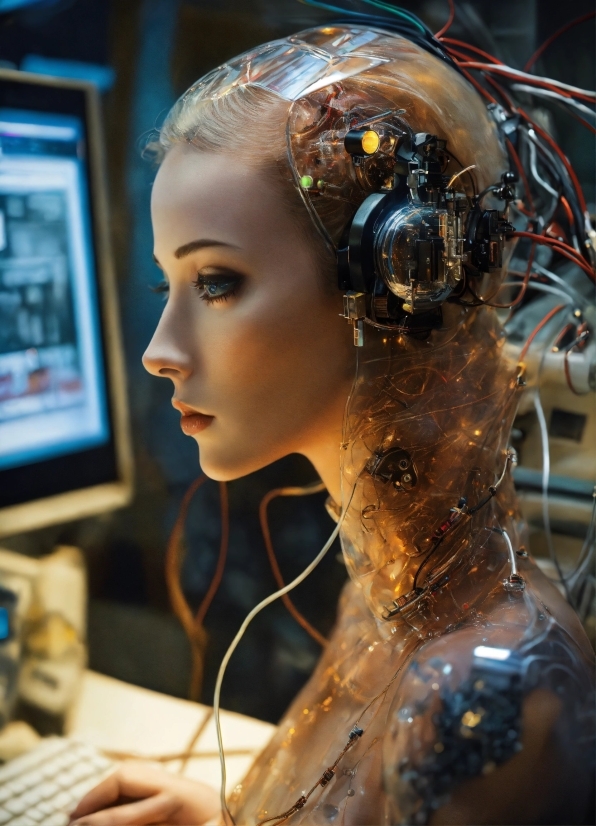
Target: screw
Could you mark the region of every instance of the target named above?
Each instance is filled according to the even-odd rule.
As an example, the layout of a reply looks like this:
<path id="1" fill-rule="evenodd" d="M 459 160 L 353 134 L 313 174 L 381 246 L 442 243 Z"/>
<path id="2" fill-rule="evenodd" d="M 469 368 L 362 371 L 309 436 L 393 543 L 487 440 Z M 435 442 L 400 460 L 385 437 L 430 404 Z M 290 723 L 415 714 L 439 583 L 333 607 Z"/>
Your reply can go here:
<path id="1" fill-rule="evenodd" d="M 400 469 L 404 470 L 408 468 L 410 462 L 406 459 L 404 458 L 399 461 L 399 465 Z"/>
<path id="2" fill-rule="evenodd" d="M 404 474 L 404 475 L 401 480 L 405 483 L 408 483 L 412 481 L 412 477 L 411 474 Z"/>

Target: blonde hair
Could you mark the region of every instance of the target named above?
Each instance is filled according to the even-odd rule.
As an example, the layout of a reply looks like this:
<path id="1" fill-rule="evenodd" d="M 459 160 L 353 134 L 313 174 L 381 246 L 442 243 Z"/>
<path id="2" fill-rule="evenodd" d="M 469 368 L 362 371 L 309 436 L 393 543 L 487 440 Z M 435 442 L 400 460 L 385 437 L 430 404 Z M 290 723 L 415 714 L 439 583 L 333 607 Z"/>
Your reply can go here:
<path id="1" fill-rule="evenodd" d="M 361 185 L 352 186 L 350 197 L 320 197 L 313 202 L 310 213 L 298 188 L 296 164 L 304 163 L 304 157 L 296 158 L 296 149 L 315 158 L 319 139 L 310 125 L 302 132 L 301 120 L 304 100 L 293 104 L 268 89 L 249 83 L 239 85 L 219 97 L 200 97 L 200 80 L 178 100 L 165 119 L 157 140 L 150 146 L 159 162 L 175 144 L 188 144 L 203 152 L 225 152 L 237 155 L 249 165 L 262 171 L 278 189 L 300 232 L 318 259 L 323 270 L 335 281 L 335 257 L 328 240 L 337 246 L 346 227 L 361 203 L 370 193 Z M 478 94 L 456 71 L 403 38 L 387 36 L 387 45 L 394 58 L 390 62 L 342 82 L 343 95 L 349 106 L 374 105 L 381 111 L 388 108 L 401 111 L 412 130 L 428 132 L 447 139 L 451 156 L 460 169 L 472 165 L 479 191 L 494 182 L 506 166 L 495 128 Z M 316 113 L 329 88 L 312 97 L 309 106 Z M 354 170 L 347 170 L 348 177 L 354 177 Z"/>
<path id="2" fill-rule="evenodd" d="M 185 95 L 173 106 L 161 127 L 157 141 L 152 141 L 147 148 L 159 164 L 172 147 L 181 144 L 191 145 L 199 151 L 218 153 L 231 153 L 237 155 L 250 166 L 263 172 L 278 189 L 286 206 L 295 220 L 297 229 L 311 247 L 327 280 L 335 286 L 336 276 L 335 258 L 312 222 L 296 189 L 287 156 L 286 126 L 290 104 L 271 91 L 254 85 L 242 85 L 223 97 L 190 103 Z"/>

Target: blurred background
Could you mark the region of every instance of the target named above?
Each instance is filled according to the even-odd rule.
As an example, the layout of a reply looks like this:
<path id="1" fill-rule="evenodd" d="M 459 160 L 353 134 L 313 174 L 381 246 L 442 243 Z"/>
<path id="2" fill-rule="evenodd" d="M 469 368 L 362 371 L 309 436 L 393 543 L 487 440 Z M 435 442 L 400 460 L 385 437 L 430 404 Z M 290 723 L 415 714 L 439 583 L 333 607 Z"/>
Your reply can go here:
<path id="1" fill-rule="evenodd" d="M 170 407 L 171 385 L 146 375 L 140 360 L 161 312 L 160 298 L 149 289 L 160 280 L 153 262 L 149 201 L 155 169 L 142 156 L 142 146 L 176 99 L 194 80 L 225 60 L 257 44 L 330 19 L 329 14 L 289 0 L 48 0 L 21 7 L 0 9 L 0 64 L 5 67 L 91 78 L 100 89 L 107 174 L 109 224 L 119 296 L 135 469 L 134 497 L 128 506 L 95 516 L 2 538 L 2 546 L 30 557 L 42 557 L 60 545 L 74 546 L 82 550 L 87 569 L 89 594 L 87 625 L 89 667 L 107 675 L 179 697 L 188 697 L 191 674 L 191 653 L 188 640 L 170 604 L 164 573 L 166 547 L 186 490 L 200 472 L 195 442 L 181 434 L 178 414 Z M 207 646 L 201 700 L 210 705 L 218 663 L 248 610 L 275 588 L 258 519 L 259 502 L 271 488 L 315 482 L 314 470 L 301 457 L 289 457 L 265 470 L 229 484 L 230 531 L 228 556 L 223 579 L 205 619 Z M 222 694 L 222 706 L 275 723 L 310 673 L 319 655 L 319 647 L 278 602 L 256 619 L 231 663 Z M 548 36 L 573 18 L 593 10 L 593 0 L 499 0 L 460 0 L 451 33 L 520 68 Z M 271 534 L 283 574 L 287 581 L 311 560 L 334 527 L 324 508 L 324 492 L 305 497 L 274 500 L 269 507 Z M 185 529 L 182 589 L 190 605 L 196 609 L 209 588 L 217 563 L 221 537 L 220 492 L 217 484 L 207 480 L 190 503 Z M 594 88 L 594 27 L 592 21 L 560 37 L 539 61 L 537 72 L 585 88 Z M 296 606 L 322 634 L 328 633 L 334 620 L 337 599 L 346 575 L 337 546 L 294 595 Z M 589 133 L 555 107 L 544 103 L 544 117 L 578 172 L 592 215 L 594 211 L 594 150 Z M 403 0 L 402 5 L 420 15 L 433 31 L 443 26 L 449 12 L 446 0 Z M 544 545 L 538 524 L 532 534 L 537 552 Z M 581 545 L 581 534 L 571 538 Z"/>

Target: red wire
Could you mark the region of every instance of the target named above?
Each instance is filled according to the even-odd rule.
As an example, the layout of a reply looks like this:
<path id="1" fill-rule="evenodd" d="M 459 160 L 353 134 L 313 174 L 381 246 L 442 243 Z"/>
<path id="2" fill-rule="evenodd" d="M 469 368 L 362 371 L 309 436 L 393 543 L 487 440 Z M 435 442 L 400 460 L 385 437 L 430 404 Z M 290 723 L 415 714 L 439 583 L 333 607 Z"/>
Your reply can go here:
<path id="1" fill-rule="evenodd" d="M 225 482 L 219 482 L 220 496 L 221 524 L 222 530 L 220 544 L 220 549 L 215 571 L 209 587 L 195 615 L 195 623 L 202 625 L 206 615 L 221 583 L 223 576 L 227 554 L 229 538 L 229 503 L 227 486 Z"/>
<path id="2" fill-rule="evenodd" d="M 535 130 L 549 145 L 558 155 L 567 170 L 577 194 L 578 199 L 581 212 L 585 214 L 587 210 L 584 194 L 576 174 L 570 162 L 562 150 L 546 131 L 539 126 L 529 117 L 525 111 L 519 108 L 519 113 L 526 121 L 530 123 Z"/>
<path id="3" fill-rule="evenodd" d="M 505 101 L 510 111 L 515 111 L 515 106 L 512 100 L 500 84 L 495 81 L 490 75 L 484 75 L 485 79 L 497 92 Z"/>
<path id="4" fill-rule="evenodd" d="M 596 16 L 596 11 L 593 11 L 579 17 L 568 23 L 559 29 L 544 42 L 535 52 L 530 58 L 524 67 L 524 71 L 528 72 L 546 49 L 561 35 L 573 27 Z"/>
<path id="5" fill-rule="evenodd" d="M 576 345 L 575 345 L 566 349 L 564 355 L 564 371 L 566 379 L 566 383 L 573 394 L 577 396 L 582 396 L 587 395 L 592 391 L 581 392 L 575 389 L 572 382 L 570 370 L 568 360 L 569 355 Z"/>
<path id="6" fill-rule="evenodd" d="M 280 488 L 268 492 L 263 498 L 259 507 L 259 516 L 262 533 L 270 566 L 277 584 L 280 589 L 284 587 L 285 583 L 274 551 L 267 516 L 267 508 L 272 499 L 285 495 L 286 488 Z M 288 594 L 284 594 L 281 599 L 287 610 L 303 629 L 324 649 L 327 644 L 328 640 L 305 618 L 292 601 Z"/>
<path id="7" fill-rule="evenodd" d="M 457 50 L 450 48 L 448 50 L 450 55 L 455 61 L 470 82 L 474 83 L 476 88 L 480 93 L 480 87 L 473 81 L 471 76 L 462 67 L 462 61 L 469 61 L 469 57 Z M 498 93 L 503 99 L 511 111 L 515 111 L 515 106 L 501 85 L 497 84 L 491 76 L 483 73 L 484 78 Z M 581 124 L 585 128 L 596 135 L 596 129 L 587 121 L 571 109 L 567 109 L 567 113 Z M 537 84 L 542 88 L 554 91 L 561 96 L 572 100 L 573 96 L 563 90 L 545 83 Z M 464 48 L 474 49 L 474 51 L 505 66 L 501 62 L 479 49 L 462 44 Z M 449 41 L 457 43 L 461 42 L 445 38 L 443 42 Z M 496 102 L 494 98 L 490 97 L 491 102 Z M 511 79 L 513 79 L 513 75 L 506 75 Z M 486 97 L 485 93 L 481 93 Z"/>
<path id="8" fill-rule="evenodd" d="M 532 274 L 531 272 L 535 254 L 535 244 L 532 245 L 528 260 L 526 272 L 518 293 L 514 300 L 510 304 L 505 304 L 484 302 L 488 307 L 499 309 L 513 309 L 519 305 L 526 294 L 529 282 Z"/>
<path id="9" fill-rule="evenodd" d="M 229 515 L 227 489 L 225 483 L 220 483 L 220 492 L 222 531 L 219 555 L 215 573 L 207 592 L 194 616 L 182 589 L 180 577 L 184 555 L 183 539 L 184 527 L 189 506 L 198 488 L 207 481 L 207 477 L 203 474 L 193 481 L 184 495 L 167 544 L 165 564 L 165 578 L 172 607 L 184 630 L 191 646 L 192 662 L 191 681 L 189 693 L 190 699 L 198 701 L 201 691 L 203 677 L 204 657 L 207 641 L 207 634 L 203 626 L 203 621 L 222 579 L 227 553 L 229 534 Z"/>
<path id="10" fill-rule="evenodd" d="M 557 336 L 552 346 L 552 351 L 557 352 L 559 348 L 560 343 L 567 334 L 569 332 L 574 329 L 574 325 L 571 323 L 567 323 L 562 329 Z"/>
<path id="11" fill-rule="evenodd" d="M 575 226 L 575 220 L 570 206 L 567 200 L 564 196 L 560 196 L 560 202 L 564 210 L 571 229 Z"/>
<path id="12" fill-rule="evenodd" d="M 536 336 L 545 325 L 559 312 L 568 305 L 562 304 L 551 309 L 533 330 L 526 341 L 520 353 L 518 361 L 522 363 L 529 349 L 529 348 Z"/>
<path id="13" fill-rule="evenodd" d="M 435 33 L 434 37 L 438 39 L 442 37 L 452 25 L 454 21 L 455 17 L 455 5 L 454 0 L 448 0 L 450 12 L 448 19 L 444 26 L 437 32 Z"/>
<path id="14" fill-rule="evenodd" d="M 587 212 L 587 208 L 584 195 L 574 170 L 566 156 L 561 149 L 550 136 L 550 135 L 533 121 L 523 109 L 518 108 L 518 112 L 549 145 L 558 155 L 566 169 L 571 179 L 577 195 L 581 212 L 585 214 Z"/>
<path id="15" fill-rule="evenodd" d="M 506 65 L 502 61 L 486 52 L 476 47 L 459 40 L 450 38 L 442 38 L 444 43 L 452 43 L 460 47 L 478 54 L 486 58 L 491 63 L 495 64 Z M 469 58 L 465 59 L 469 61 Z"/>
<path id="16" fill-rule="evenodd" d="M 539 244 L 552 246 L 558 253 L 568 258 L 585 271 L 592 280 L 596 281 L 596 275 L 593 269 L 586 263 L 584 259 L 579 257 L 579 253 L 572 247 L 556 239 L 539 235 L 532 233 L 520 231 L 516 231 L 509 237 L 527 237 Z"/>
<path id="17" fill-rule="evenodd" d="M 499 66 L 505 66 L 498 59 L 481 50 L 457 40 L 445 38 L 446 43 L 454 43 L 470 51 L 477 53 L 499 65 L 489 68 L 480 63 L 470 62 L 461 51 L 448 46 L 448 51 L 464 75 L 484 98 L 493 104 L 497 104 L 497 100 L 466 70 L 466 66 L 474 65 L 481 71 L 495 71 L 499 73 Z M 585 214 L 587 210 L 584 194 L 576 174 L 567 158 L 561 149 L 548 134 L 531 119 L 523 109 L 517 108 L 519 113 L 536 131 L 559 157 L 566 169 L 576 192 L 581 212 Z M 529 206 L 534 210 L 531 194 L 526 176 L 517 153 L 510 141 L 506 139 L 507 146 L 518 171 L 523 182 Z M 486 75 L 485 79 L 502 95 L 504 100 L 508 100 L 506 93 L 490 76 Z M 564 91 L 543 82 L 536 83 L 543 88 L 553 90 L 565 97 L 573 97 Z M 592 126 L 580 118 L 583 124 L 591 130 L 595 131 Z M 504 71 L 500 71 L 511 79 L 519 79 Z M 568 25 L 574 25 L 585 18 L 581 18 Z M 574 97 L 586 97 L 574 93 Z M 586 17 L 592 17 L 592 13 Z M 513 106 L 509 107 L 514 110 Z"/>
<path id="18" fill-rule="evenodd" d="M 577 98 L 594 104 L 594 97 L 578 91 L 574 92 L 562 89 L 545 81 L 532 76 L 527 78 L 521 77 L 510 71 L 507 66 L 499 65 L 493 66 L 477 61 L 468 61 L 459 64 L 460 68 L 466 68 L 500 74 L 516 82 L 524 82 L 535 86 L 553 91 L 564 97 Z"/>
<path id="19" fill-rule="evenodd" d="M 491 103 L 498 105 L 498 101 L 479 83 L 476 80 L 471 74 L 464 69 L 461 69 L 461 64 L 457 61 L 456 61 L 466 79 L 474 86 L 481 96 L 482 96 Z"/>

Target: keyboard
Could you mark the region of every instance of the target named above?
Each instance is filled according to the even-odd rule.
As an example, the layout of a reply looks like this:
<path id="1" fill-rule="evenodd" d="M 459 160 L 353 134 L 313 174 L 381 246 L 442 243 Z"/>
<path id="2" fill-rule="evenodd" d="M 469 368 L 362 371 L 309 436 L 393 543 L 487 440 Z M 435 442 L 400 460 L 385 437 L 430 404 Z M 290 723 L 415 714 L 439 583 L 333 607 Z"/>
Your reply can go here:
<path id="1" fill-rule="evenodd" d="M 0 766 L 0 826 L 66 826 L 69 820 L 69 814 L 75 807 L 79 800 L 105 776 L 114 764 L 97 750 L 86 744 L 60 737 L 49 737 L 32 750 Z"/>

